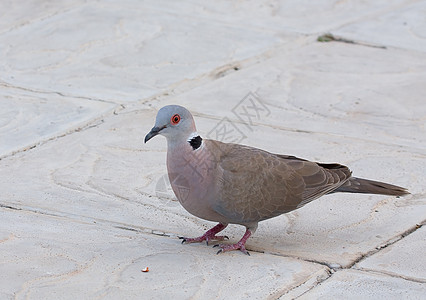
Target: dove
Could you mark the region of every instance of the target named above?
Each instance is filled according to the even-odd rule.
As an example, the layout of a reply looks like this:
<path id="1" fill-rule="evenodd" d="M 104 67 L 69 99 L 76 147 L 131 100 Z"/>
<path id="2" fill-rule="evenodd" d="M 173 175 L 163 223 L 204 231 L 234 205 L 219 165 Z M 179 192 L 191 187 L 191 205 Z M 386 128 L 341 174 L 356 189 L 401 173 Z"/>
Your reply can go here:
<path id="1" fill-rule="evenodd" d="M 192 114 L 184 107 L 177 105 L 169 105 L 161 108 L 157 113 L 155 125 L 145 137 L 145 143 L 158 134 L 164 136 L 167 141 L 167 170 L 172 189 L 181 205 L 191 214 L 202 219 L 219 223 L 199 237 L 192 238 L 182 237 L 182 243 L 188 243 L 216 241 L 220 242 L 229 238 L 218 234 L 230 224 L 244 225 L 246 230 L 242 238 L 235 244 L 222 243 L 214 245 L 220 248 L 217 253 L 235 250 L 248 254 L 245 245 L 250 236 L 254 234 L 260 222 L 295 210 L 324 195 L 339 192 L 376 194 L 400 196 L 410 193 L 405 188 L 381 182 L 354 177 L 348 167 L 337 163 L 326 164 L 310 161 L 293 156 L 276 154 L 252 147 L 202 138 L 197 132 Z"/>

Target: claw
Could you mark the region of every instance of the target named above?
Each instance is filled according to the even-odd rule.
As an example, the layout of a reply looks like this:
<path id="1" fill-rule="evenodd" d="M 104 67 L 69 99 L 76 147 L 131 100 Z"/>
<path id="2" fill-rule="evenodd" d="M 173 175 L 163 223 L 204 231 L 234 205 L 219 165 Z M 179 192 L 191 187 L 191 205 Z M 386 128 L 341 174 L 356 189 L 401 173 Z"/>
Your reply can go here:
<path id="1" fill-rule="evenodd" d="M 179 237 L 179 239 L 182 239 L 182 244 L 187 243 L 195 243 L 199 242 L 206 241 L 206 245 L 209 245 L 209 241 L 213 241 L 216 240 L 220 241 L 224 239 L 230 239 L 226 236 L 216 236 L 216 234 L 228 226 L 220 223 L 214 227 L 201 236 L 195 238 L 191 238 Z"/>
<path id="2" fill-rule="evenodd" d="M 219 253 L 235 250 L 239 250 L 243 253 L 249 256 L 250 256 L 250 253 L 246 250 L 244 246 L 239 247 L 235 247 L 239 244 L 232 245 L 222 244 L 215 244 L 213 247 L 213 248 L 218 247 L 220 247 L 216 254 L 221 254 Z"/>
<path id="3" fill-rule="evenodd" d="M 218 247 L 220 248 L 217 253 L 218 254 L 224 252 L 232 251 L 235 250 L 239 250 L 245 254 L 250 256 L 250 253 L 246 250 L 245 245 L 245 244 L 247 240 L 250 236 L 251 235 L 251 231 L 248 229 L 247 228 L 246 232 L 243 237 L 238 243 L 232 244 L 217 244 L 212 247 Z M 222 239 L 226 238 L 230 239 L 226 236 L 221 237 L 224 238 Z"/>
<path id="4" fill-rule="evenodd" d="M 244 248 L 244 252 L 242 249 L 239 250 L 249 256 L 251 256 L 249 252 L 245 249 Z"/>

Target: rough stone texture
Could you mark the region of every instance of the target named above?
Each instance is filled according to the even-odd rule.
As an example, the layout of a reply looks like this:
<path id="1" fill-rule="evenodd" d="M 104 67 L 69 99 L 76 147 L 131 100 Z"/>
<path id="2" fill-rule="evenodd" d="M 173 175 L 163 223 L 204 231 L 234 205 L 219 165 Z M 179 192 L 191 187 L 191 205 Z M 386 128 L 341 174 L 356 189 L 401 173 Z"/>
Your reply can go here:
<path id="1" fill-rule="evenodd" d="M 65 97 L 57 93 L 37 93 L 0 84 L 0 134 L 1 138 L 0 149 L 0 158 L 7 155 L 30 148 L 42 142 L 71 132 L 83 128 L 88 124 L 101 117 L 102 115 L 112 111 L 116 105 L 109 103 L 69 97 Z"/>
<path id="2" fill-rule="evenodd" d="M 423 299 L 426 292 L 426 287 L 424 283 L 409 281 L 400 278 L 387 276 L 373 273 L 354 270 L 345 270 L 337 272 L 327 280 L 319 285 L 315 288 L 298 298 L 299 299 L 335 299 L 337 298 L 352 299 Z"/>
<path id="3" fill-rule="evenodd" d="M 216 259 L 203 259 L 204 256 L 211 255 L 209 248 L 182 247 L 173 240 L 152 235 L 125 230 L 105 224 L 100 224 L 50 215 L 40 215 L 33 212 L 2 209 L 1 216 L 3 225 L 0 230 L 0 238 L 2 253 L 2 271 L 0 275 L 0 295 L 2 299 L 14 298 L 19 299 L 91 299 L 96 298 L 123 299 L 207 298 L 212 294 L 218 298 L 231 297 L 237 298 L 242 297 L 265 298 L 269 296 L 276 297 L 314 277 L 327 275 L 326 267 L 294 259 L 254 253 L 250 258 L 233 253 L 229 256 L 214 256 Z M 235 265 L 239 265 L 238 276 L 233 276 Z M 148 266 L 149 272 L 142 272 Z M 232 259 L 233 263 L 229 265 L 228 260 Z M 14 274 L 13 280 L 9 277 Z"/>
<path id="4" fill-rule="evenodd" d="M 424 256 L 424 243 L 426 239 L 426 229 L 422 227 L 402 240 L 380 251 L 376 254 L 369 257 L 355 266 L 357 268 L 364 270 L 374 270 L 389 274 L 393 276 L 398 276 L 420 282 L 426 283 L 426 271 L 422 263 L 422 259 Z"/>
<path id="5" fill-rule="evenodd" d="M 348 299 L 422 299 L 426 293 L 425 255 L 426 175 L 426 62 L 424 1 L 288 1 L 217 1 L 213 2 L 173 1 L 32 1 L 1 1 L 0 9 L 0 299 L 7 299 L 195 299 L 295 299 L 341 298 Z M 178 236 L 197 236 L 214 224 L 194 217 L 185 211 L 176 200 L 167 181 L 165 164 L 166 142 L 161 136 L 144 145 L 143 138 L 153 125 L 156 112 L 161 106 L 172 103 L 183 105 L 193 112 L 202 137 L 243 143 L 271 151 L 324 162 L 338 162 L 348 165 L 356 176 L 384 181 L 407 187 L 412 194 L 401 198 L 383 196 L 338 194 L 326 196 L 294 212 L 261 223 L 257 232 L 247 243 L 251 257 L 236 252 L 216 255 L 216 250 L 203 244 L 181 245 Z M 232 225 L 225 232 L 232 242 L 243 235 L 243 227 Z M 346 42 L 319 43 L 316 37 L 328 32 Z M 140 272 L 148 265 L 150 273 Z"/>
<path id="6" fill-rule="evenodd" d="M 412 1 L 414 2 L 390 9 L 386 12 L 378 14 L 362 22 L 354 22 L 336 30 L 336 34 L 341 35 L 347 38 L 369 42 L 374 45 L 401 48 L 416 50 L 420 52 L 424 52 L 426 48 L 426 23 L 424 17 L 426 10 L 426 3 L 423 1 Z"/>
<path id="7" fill-rule="evenodd" d="M 248 31 L 237 24 L 227 24 L 218 20 L 199 17 L 191 8 L 175 8 L 163 9 L 163 5 L 152 1 L 142 4 L 134 1 L 104 2 L 89 1 L 52 15 L 7 31 L 0 36 L 0 44 L 8 46 L 0 48 L 0 56 L 7 58 L 0 67 L 0 72 L 4 74 L 1 79 L 11 84 L 23 86 L 30 89 L 41 88 L 45 91 L 58 91 L 71 95 L 121 102 L 140 100 L 162 92 L 179 82 L 195 78 L 231 61 L 242 60 L 258 55 L 272 47 L 292 40 L 281 36 L 277 36 L 273 31 L 267 32 L 257 29 Z M 175 9 L 183 10 L 177 15 Z"/>

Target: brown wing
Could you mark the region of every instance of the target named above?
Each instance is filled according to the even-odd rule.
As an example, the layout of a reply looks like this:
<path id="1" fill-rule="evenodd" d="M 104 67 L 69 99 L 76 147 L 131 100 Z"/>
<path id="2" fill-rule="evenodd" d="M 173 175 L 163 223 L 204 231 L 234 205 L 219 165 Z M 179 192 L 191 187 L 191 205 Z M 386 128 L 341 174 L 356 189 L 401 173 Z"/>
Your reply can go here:
<path id="1" fill-rule="evenodd" d="M 229 219 L 231 223 L 247 223 L 256 222 L 277 216 L 301 207 L 313 200 L 336 189 L 350 178 L 351 172 L 347 167 L 336 164 L 321 164 L 304 160 L 293 156 L 277 155 L 258 149 L 235 144 L 226 144 L 210 140 L 206 141 L 207 147 L 214 147 L 217 154 L 219 175 L 217 179 L 217 190 L 220 197 L 212 205 L 216 211 Z"/>

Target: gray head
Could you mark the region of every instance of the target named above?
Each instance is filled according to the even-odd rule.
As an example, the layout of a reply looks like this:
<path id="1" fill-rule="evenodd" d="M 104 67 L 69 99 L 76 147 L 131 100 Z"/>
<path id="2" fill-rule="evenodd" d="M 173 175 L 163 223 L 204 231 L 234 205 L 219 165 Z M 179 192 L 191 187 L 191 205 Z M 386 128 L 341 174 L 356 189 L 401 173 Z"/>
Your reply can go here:
<path id="1" fill-rule="evenodd" d="M 181 106 L 177 105 L 169 105 L 161 108 L 158 112 L 156 118 L 155 126 L 151 130 L 145 137 L 145 143 L 153 137 L 159 134 L 165 136 L 168 141 L 174 140 L 178 140 L 186 141 L 192 134 L 196 132 L 195 124 L 192 116 L 190 112 L 185 108 Z"/>

